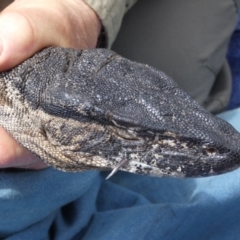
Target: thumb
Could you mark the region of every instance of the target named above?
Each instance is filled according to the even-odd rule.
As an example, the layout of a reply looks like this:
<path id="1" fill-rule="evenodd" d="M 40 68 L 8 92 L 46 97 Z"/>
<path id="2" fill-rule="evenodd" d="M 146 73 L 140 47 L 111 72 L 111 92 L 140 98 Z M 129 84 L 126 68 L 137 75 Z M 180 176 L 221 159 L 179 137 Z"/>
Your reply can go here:
<path id="1" fill-rule="evenodd" d="M 77 48 L 83 49 L 95 47 L 100 28 L 100 24 L 98 19 L 94 12 L 83 1 L 75 2 L 77 1 L 45 0 L 22 0 L 20 1 L 16 1 L 4 10 L 0 15 L 0 71 L 8 70 L 17 65 L 43 48 L 49 46 L 55 46 Z"/>
<path id="2" fill-rule="evenodd" d="M 0 69 L 1 71 L 9 69 L 15 66 L 25 59 L 31 56 L 32 52 L 37 48 L 35 40 L 34 42 L 35 35 L 34 37 L 34 32 L 26 18 L 20 14 L 16 13 L 8 13 L 0 15 Z"/>

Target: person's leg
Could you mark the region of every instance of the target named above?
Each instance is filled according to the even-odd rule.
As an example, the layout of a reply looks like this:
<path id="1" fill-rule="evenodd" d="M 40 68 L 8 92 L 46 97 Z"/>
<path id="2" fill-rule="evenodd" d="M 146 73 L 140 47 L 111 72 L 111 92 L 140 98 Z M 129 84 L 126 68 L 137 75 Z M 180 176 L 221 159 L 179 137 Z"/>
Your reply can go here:
<path id="1" fill-rule="evenodd" d="M 113 46 L 113 50 L 130 59 L 149 64 L 156 67 L 171 76 L 182 88 L 207 109 L 216 112 L 221 110 L 228 104 L 231 88 L 231 79 L 225 59 L 228 43 L 237 21 L 237 9 L 240 1 L 228 0 L 183 0 L 177 2 L 173 0 L 140 0 L 127 14 L 123 21 L 122 27 L 116 40 Z"/>

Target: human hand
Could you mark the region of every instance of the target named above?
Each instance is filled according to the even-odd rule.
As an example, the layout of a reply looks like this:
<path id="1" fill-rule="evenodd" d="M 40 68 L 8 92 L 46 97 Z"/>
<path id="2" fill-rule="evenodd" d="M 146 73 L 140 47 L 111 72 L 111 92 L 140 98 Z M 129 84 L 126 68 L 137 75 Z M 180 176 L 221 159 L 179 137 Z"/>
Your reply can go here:
<path id="1" fill-rule="evenodd" d="M 100 32 L 101 25 L 100 21 L 94 11 L 82 0 L 17 0 L 1 12 L 0 17 L 0 71 L 4 71 L 12 68 L 31 56 L 38 51 L 45 47 L 52 46 L 69 47 L 77 49 L 84 49 L 96 47 L 98 36 Z M 34 169 L 41 169 L 47 167 L 41 160 L 17 143 L 4 129 L 0 127 L 0 168 L 7 168 L 12 167 Z"/>

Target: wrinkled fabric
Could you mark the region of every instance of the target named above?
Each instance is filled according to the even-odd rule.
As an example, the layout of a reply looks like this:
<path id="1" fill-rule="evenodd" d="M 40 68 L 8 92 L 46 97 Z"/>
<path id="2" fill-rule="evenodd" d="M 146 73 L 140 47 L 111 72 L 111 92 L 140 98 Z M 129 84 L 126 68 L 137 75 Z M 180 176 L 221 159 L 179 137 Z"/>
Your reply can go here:
<path id="1" fill-rule="evenodd" d="M 100 0 L 102 1 L 96 0 L 84 0 L 96 13 L 101 21 L 102 24 L 105 30 L 105 32 L 107 39 L 106 48 L 110 48 L 112 44 L 116 37 L 121 25 L 124 14 L 135 4 L 137 0 Z"/>
<path id="2" fill-rule="evenodd" d="M 1 170 L 0 175 L 0 237 L 10 240 L 29 239 L 55 239 L 59 240 L 74 239 L 156 239 L 197 239 L 226 240 L 237 239 L 240 234 L 240 169 L 218 176 L 203 178 L 182 179 L 160 178 L 136 175 L 120 171 L 108 181 L 104 180 L 108 173 L 104 172 L 90 171 L 79 173 L 66 173 L 49 168 L 41 171 L 14 171 Z M 220 115 L 227 120 L 240 132 L 240 108 Z"/>

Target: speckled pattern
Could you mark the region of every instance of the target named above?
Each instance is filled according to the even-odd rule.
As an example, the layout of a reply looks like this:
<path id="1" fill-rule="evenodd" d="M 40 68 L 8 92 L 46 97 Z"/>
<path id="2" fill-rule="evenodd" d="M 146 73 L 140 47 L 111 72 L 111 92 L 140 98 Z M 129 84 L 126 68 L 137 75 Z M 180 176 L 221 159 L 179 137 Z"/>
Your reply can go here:
<path id="1" fill-rule="evenodd" d="M 122 161 L 127 159 L 122 169 L 129 172 L 161 176 L 185 177 L 214 175 L 229 171 L 239 167 L 240 162 L 240 134 L 228 123 L 214 116 L 205 110 L 195 101 L 178 87 L 176 83 L 164 73 L 150 66 L 130 61 L 109 50 L 104 49 L 80 50 L 57 48 L 51 47 L 40 52 L 9 72 L 1 73 L 0 78 L 0 123 L 17 141 L 51 165 L 64 171 L 105 170 L 113 169 Z"/>

